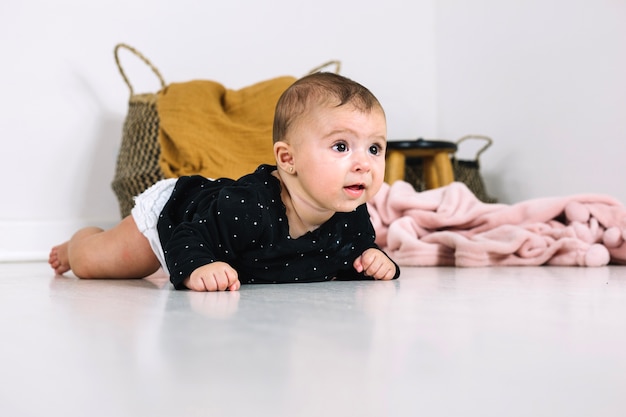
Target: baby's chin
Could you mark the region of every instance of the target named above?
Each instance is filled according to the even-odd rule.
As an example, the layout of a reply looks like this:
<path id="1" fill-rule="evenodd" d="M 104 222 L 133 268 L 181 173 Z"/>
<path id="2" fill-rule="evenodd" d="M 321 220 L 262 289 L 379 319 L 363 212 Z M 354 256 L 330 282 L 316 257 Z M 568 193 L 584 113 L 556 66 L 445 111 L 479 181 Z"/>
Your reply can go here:
<path id="1" fill-rule="evenodd" d="M 362 198 L 361 199 L 350 201 L 352 202 L 347 202 L 338 207 L 335 207 L 335 212 L 342 212 L 347 213 L 355 211 L 358 207 L 366 203 L 368 199 Z"/>

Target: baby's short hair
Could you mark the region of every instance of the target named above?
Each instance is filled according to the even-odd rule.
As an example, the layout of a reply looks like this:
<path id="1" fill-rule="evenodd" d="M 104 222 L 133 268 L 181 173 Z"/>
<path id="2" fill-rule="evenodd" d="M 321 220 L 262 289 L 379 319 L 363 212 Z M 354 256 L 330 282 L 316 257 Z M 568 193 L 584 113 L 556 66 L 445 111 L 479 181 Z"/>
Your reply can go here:
<path id="1" fill-rule="evenodd" d="M 358 111 L 368 112 L 375 108 L 384 112 L 382 107 L 378 100 L 366 87 L 346 77 L 334 73 L 324 72 L 317 72 L 299 79 L 286 90 L 281 96 L 276 107 L 273 128 L 273 143 L 284 140 L 287 132 L 292 123 L 300 116 L 313 106 L 318 105 L 324 105 L 337 107 L 347 104 L 353 105 Z"/>

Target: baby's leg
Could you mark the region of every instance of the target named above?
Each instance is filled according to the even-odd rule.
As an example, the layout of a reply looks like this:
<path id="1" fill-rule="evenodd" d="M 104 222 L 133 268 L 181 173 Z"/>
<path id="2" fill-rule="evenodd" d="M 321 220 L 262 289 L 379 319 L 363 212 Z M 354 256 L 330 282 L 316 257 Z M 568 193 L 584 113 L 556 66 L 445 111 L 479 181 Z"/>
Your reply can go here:
<path id="1" fill-rule="evenodd" d="M 58 275 L 71 270 L 80 278 L 143 278 L 155 272 L 160 265 L 148 241 L 138 229 L 132 216 L 128 216 L 112 229 L 106 231 L 99 228 L 93 227 L 82 229 L 72 236 L 69 241 L 52 248 L 48 262 Z"/>

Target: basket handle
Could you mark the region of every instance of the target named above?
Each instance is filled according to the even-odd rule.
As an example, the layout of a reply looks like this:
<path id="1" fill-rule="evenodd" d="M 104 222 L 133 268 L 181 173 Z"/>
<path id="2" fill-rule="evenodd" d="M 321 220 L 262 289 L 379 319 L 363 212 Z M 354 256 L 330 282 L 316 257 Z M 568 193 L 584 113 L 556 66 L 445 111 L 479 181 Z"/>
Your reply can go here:
<path id="1" fill-rule="evenodd" d="M 134 90 L 120 62 L 119 57 L 119 50 L 122 48 L 126 49 L 142 60 L 153 72 L 159 80 L 162 88 L 165 88 L 166 84 L 162 76 L 156 67 L 143 55 L 139 51 L 132 47 L 124 43 L 120 43 L 115 46 L 114 53 L 116 63 L 121 74 L 130 91 L 130 95 L 133 96 Z"/>
<path id="2" fill-rule="evenodd" d="M 485 151 L 492 145 L 493 141 L 490 137 L 482 135 L 466 135 L 457 140 L 457 146 L 462 142 L 469 139 L 477 139 L 486 141 L 486 144 L 476 152 L 475 160 L 478 160 L 480 155 Z"/>
<path id="3" fill-rule="evenodd" d="M 333 65 L 335 66 L 334 74 L 339 74 L 341 67 L 341 62 L 338 60 L 332 60 L 323 64 L 312 69 L 308 74 L 313 74 L 321 71 L 327 67 Z"/>

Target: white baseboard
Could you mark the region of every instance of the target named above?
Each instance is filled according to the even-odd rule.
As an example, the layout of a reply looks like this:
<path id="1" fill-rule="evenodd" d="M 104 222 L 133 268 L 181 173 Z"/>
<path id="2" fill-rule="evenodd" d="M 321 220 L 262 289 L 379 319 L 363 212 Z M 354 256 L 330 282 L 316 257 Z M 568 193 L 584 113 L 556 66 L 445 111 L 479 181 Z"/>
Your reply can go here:
<path id="1" fill-rule="evenodd" d="M 98 226 L 106 229 L 116 224 L 118 220 L 102 221 L 74 220 L 67 221 L 0 221 L 0 262 L 47 261 L 50 250 L 53 246 L 69 239 L 78 229 L 88 226 Z"/>

